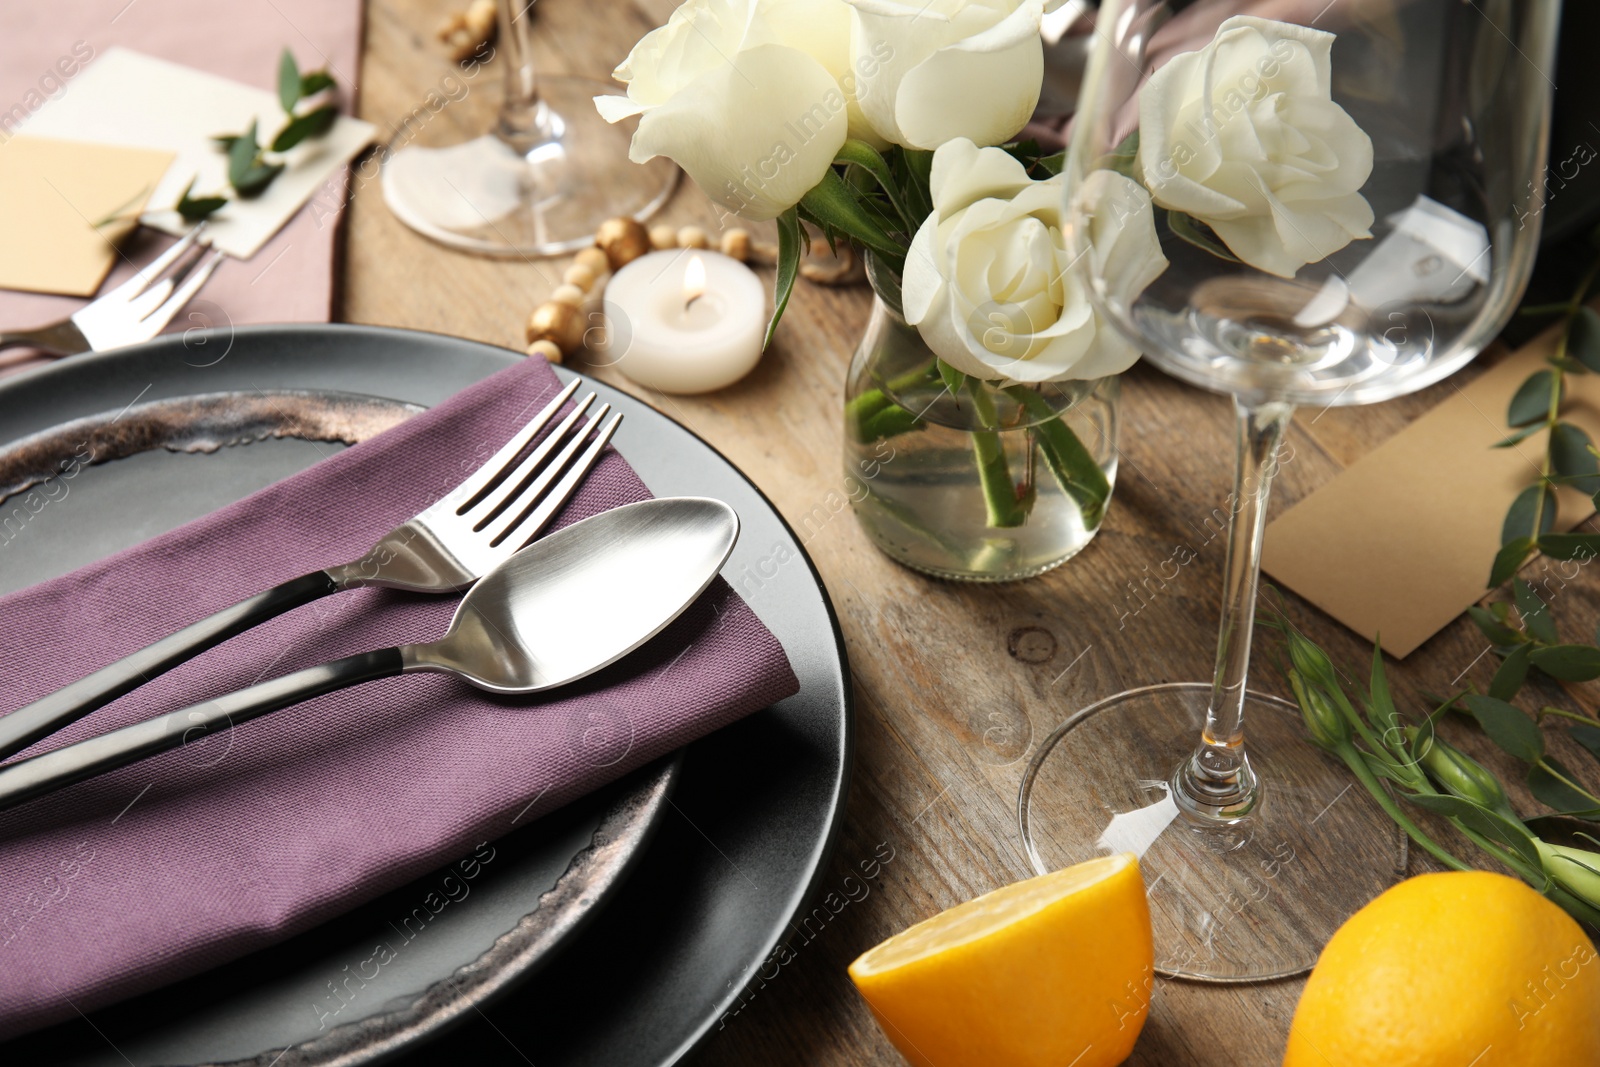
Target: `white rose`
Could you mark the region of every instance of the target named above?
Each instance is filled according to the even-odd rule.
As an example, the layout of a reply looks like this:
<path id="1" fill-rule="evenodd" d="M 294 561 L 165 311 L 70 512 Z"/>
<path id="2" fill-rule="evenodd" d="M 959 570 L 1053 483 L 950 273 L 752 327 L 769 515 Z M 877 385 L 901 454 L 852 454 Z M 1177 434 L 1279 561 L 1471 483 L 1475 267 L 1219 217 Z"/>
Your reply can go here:
<path id="1" fill-rule="evenodd" d="M 1038 102 L 1043 76 L 1043 52 L 1039 29 L 1046 0 L 846 0 L 855 10 L 855 92 L 866 119 L 884 140 L 911 148 L 932 149 L 961 136 L 984 146 L 1005 142 L 1025 125 Z"/>
<path id="2" fill-rule="evenodd" d="M 905 316 L 939 357 L 960 371 L 979 378 L 1027 382 L 1098 378 L 1122 372 L 1138 358 L 1138 351 L 1099 317 L 1069 259 L 1062 228 L 1065 209 L 1062 178 L 1030 181 L 1021 163 L 999 148 L 981 148 L 962 138 L 943 145 L 934 155 L 931 179 L 933 210 L 912 241 L 904 272 L 901 297 Z M 1136 182 L 1112 171 L 1095 171 L 1079 192 L 1095 206 L 1089 232 L 1093 267 L 1117 302 L 1130 302 L 1168 266 L 1156 234 L 1149 194 Z"/>
<path id="3" fill-rule="evenodd" d="M 852 102 L 841 79 L 849 69 L 850 12 L 841 0 L 688 0 L 672 13 L 667 24 L 643 37 L 612 76 L 627 84 L 627 96 L 597 96 L 596 105 L 607 122 L 640 115 L 629 157 L 639 164 L 659 155 L 674 159 L 711 198 L 751 220 L 772 219 L 799 201 L 822 178 L 848 135 Z"/>
<path id="4" fill-rule="evenodd" d="M 1305 264 L 1324 259 L 1356 238 L 1367 238 L 1375 215 L 1359 190 L 1372 172 L 1372 141 L 1331 97 L 1331 33 L 1255 17 L 1235 16 L 1222 23 L 1212 41 L 1198 51 L 1178 54 L 1154 73 L 1139 94 L 1139 165 L 1158 205 L 1188 214 L 1210 226 L 1238 258 L 1255 268 L 1290 278 Z"/>

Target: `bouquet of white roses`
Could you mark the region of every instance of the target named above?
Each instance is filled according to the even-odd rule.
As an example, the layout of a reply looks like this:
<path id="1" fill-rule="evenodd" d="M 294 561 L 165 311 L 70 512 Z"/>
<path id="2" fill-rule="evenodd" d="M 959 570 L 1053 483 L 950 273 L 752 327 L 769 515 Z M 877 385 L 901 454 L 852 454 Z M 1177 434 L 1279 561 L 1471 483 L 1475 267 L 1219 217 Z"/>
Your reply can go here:
<path id="1" fill-rule="evenodd" d="M 639 116 L 630 158 L 671 157 L 717 203 L 743 218 L 778 221 L 779 261 L 769 342 L 795 281 L 805 224 L 861 246 L 902 296 L 900 309 L 938 359 L 934 372 L 956 393 L 968 377 L 1010 388 L 1115 375 L 1136 361 L 1139 352 L 1095 310 L 1069 256 L 1062 157 L 1013 140 L 1037 106 L 1043 78 L 1042 0 L 686 0 L 663 26 L 644 37 L 614 73 L 628 95 L 596 98 L 607 120 Z M 1331 33 L 1240 15 L 1223 22 L 1210 44 L 1167 61 L 1140 91 L 1137 124 L 1114 156 L 1096 162 L 1073 195 L 1086 199 L 1087 255 L 1110 296 L 1126 307 L 1167 268 L 1157 214 L 1171 236 L 1284 278 L 1368 232 L 1373 213 L 1359 191 L 1371 171 L 1371 141 L 1331 98 Z M 1044 456 L 1093 529 L 1110 491 L 1104 475 L 1058 422 L 1039 434 Z M 917 418 L 872 394 L 856 398 L 852 419 L 861 427 L 916 429 Z M 1027 513 L 999 499 L 1011 486 L 989 482 L 991 525 L 1021 524 Z"/>

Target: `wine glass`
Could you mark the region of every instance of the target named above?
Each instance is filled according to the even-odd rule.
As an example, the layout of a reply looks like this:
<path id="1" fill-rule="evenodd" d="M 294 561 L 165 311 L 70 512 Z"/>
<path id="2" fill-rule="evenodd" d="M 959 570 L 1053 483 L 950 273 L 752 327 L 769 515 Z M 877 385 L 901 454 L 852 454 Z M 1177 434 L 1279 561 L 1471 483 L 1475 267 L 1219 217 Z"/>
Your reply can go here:
<path id="1" fill-rule="evenodd" d="M 1221 19 L 1213 2 L 1176 16 L 1158 0 L 1104 0 L 1066 163 L 1069 245 L 1096 312 L 1172 376 L 1233 398 L 1239 440 L 1233 494 L 1212 514 L 1228 524 L 1222 612 L 1212 681 L 1145 686 L 1109 697 L 1071 715 L 1043 744 L 1026 769 L 1018 809 L 1029 858 L 1041 873 L 1110 849 L 1143 854 L 1161 975 L 1215 981 L 1256 981 L 1307 971 L 1329 936 L 1348 916 L 1404 873 L 1406 840 L 1342 765 L 1308 743 L 1295 705 L 1246 689 L 1267 501 L 1278 448 L 1295 406 L 1374 403 L 1422 388 L 1461 368 L 1504 324 L 1525 286 L 1536 247 L 1559 0 L 1347 0 L 1234 4 L 1234 9 L 1304 10 L 1305 26 Z M 1119 207 L 1118 227 L 1147 226 L 1167 265 L 1140 290 L 1091 237 L 1108 223 L 1104 185 L 1123 180 L 1152 209 L 1147 222 Z M 1171 56 L 1207 45 L 1216 29 L 1217 47 L 1198 60 Z"/>
<path id="2" fill-rule="evenodd" d="M 499 0 L 499 40 L 506 69 L 503 98 L 495 126 L 481 137 L 446 147 L 408 145 L 385 160 L 381 181 L 386 203 L 402 223 L 443 244 L 482 255 L 530 257 L 560 255 L 591 245 L 598 225 L 615 216 L 651 217 L 665 202 L 675 187 L 679 170 L 663 157 L 638 166 L 628 160 L 632 123 L 608 124 L 597 112 L 592 98 L 616 91 L 614 85 L 579 77 L 537 77 L 530 41 L 531 4 Z"/>

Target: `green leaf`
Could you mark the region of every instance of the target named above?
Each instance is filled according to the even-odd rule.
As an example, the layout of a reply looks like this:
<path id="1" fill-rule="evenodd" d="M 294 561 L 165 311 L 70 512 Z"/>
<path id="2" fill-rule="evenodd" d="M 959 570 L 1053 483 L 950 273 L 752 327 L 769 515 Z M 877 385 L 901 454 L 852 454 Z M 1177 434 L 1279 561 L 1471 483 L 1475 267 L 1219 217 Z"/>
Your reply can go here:
<path id="1" fill-rule="evenodd" d="M 1571 738 L 1591 753 L 1596 759 L 1600 759 L 1600 727 L 1592 726 L 1585 726 L 1580 724 L 1569 726 L 1567 732 Z"/>
<path id="2" fill-rule="evenodd" d="M 1600 463 L 1591 450 L 1592 444 L 1587 434 L 1577 426 L 1566 422 L 1558 422 L 1552 429 L 1548 447 L 1550 459 L 1555 472 L 1587 494 L 1600 493 Z"/>
<path id="3" fill-rule="evenodd" d="M 1531 584 L 1519 578 L 1514 580 L 1512 584 L 1517 608 L 1527 632 L 1540 642 L 1547 644 L 1555 644 L 1559 639 L 1547 606 L 1538 596 Z"/>
<path id="4" fill-rule="evenodd" d="M 1491 697 L 1505 702 L 1513 699 L 1524 683 L 1528 669 L 1531 646 L 1524 644 L 1516 647 L 1507 655 L 1496 672 L 1490 684 L 1488 692 Z"/>
<path id="5" fill-rule="evenodd" d="M 792 207 L 777 217 L 778 235 L 778 258 L 774 288 L 774 309 L 763 340 L 763 349 L 770 346 L 777 327 L 791 295 L 797 274 L 803 243 L 803 236 L 796 208 Z"/>
<path id="6" fill-rule="evenodd" d="M 1561 814 L 1592 820 L 1600 818 L 1600 806 L 1594 797 L 1571 787 L 1568 782 L 1578 780 L 1569 770 L 1551 757 L 1546 757 L 1542 765 L 1536 765 L 1530 768 L 1527 778 L 1528 789 L 1539 802 Z"/>
<path id="7" fill-rule="evenodd" d="M 1519 537 L 1502 545 L 1494 560 L 1488 582 L 1488 588 L 1497 588 L 1512 577 L 1528 558 L 1534 547 L 1534 539 L 1530 537 Z"/>
<path id="8" fill-rule="evenodd" d="M 906 173 L 908 194 L 915 204 L 917 216 L 925 218 L 932 211 L 931 192 L 931 172 L 933 152 L 926 150 L 901 148 L 896 151 Z"/>
<path id="9" fill-rule="evenodd" d="M 239 139 L 239 135 L 235 134 L 225 134 L 221 135 L 214 135 L 211 139 L 218 149 L 225 154 L 230 152 L 235 142 Z"/>
<path id="10" fill-rule="evenodd" d="M 1515 428 L 1538 422 L 1547 422 L 1550 417 L 1553 395 L 1556 385 L 1556 376 L 1554 371 L 1545 368 L 1527 378 L 1513 397 L 1508 408 L 1507 423 Z"/>
<path id="11" fill-rule="evenodd" d="M 967 376 L 941 359 L 935 359 L 938 374 L 952 397 L 958 397 L 966 382 Z"/>
<path id="12" fill-rule="evenodd" d="M 335 80 L 325 69 L 304 74 L 301 78 L 300 89 L 302 99 L 316 94 L 335 85 Z"/>
<path id="13" fill-rule="evenodd" d="M 1522 643 L 1525 639 L 1522 634 L 1500 621 L 1490 612 L 1480 607 L 1472 606 L 1467 609 L 1469 616 L 1494 646 L 1507 647 Z"/>
<path id="14" fill-rule="evenodd" d="M 242 134 L 236 135 L 229 147 L 229 179 L 231 184 L 238 186 L 240 178 L 247 173 L 259 158 L 259 146 L 256 139 L 257 123 L 253 120 L 248 129 Z"/>
<path id="15" fill-rule="evenodd" d="M 1520 537 L 1535 536 L 1547 533 L 1552 529 L 1556 516 L 1557 508 L 1554 490 L 1549 485 L 1535 484 L 1527 487 L 1517 496 L 1507 513 L 1502 530 L 1502 546 Z M 1538 531 L 1533 530 L 1536 510 L 1538 514 Z"/>
<path id="16" fill-rule="evenodd" d="M 319 137 L 325 134 L 332 126 L 338 115 L 338 110 L 335 105 L 329 104 L 293 118 L 275 137 L 271 147 L 273 152 L 286 152 L 305 139 Z"/>
<path id="17" fill-rule="evenodd" d="M 1065 162 L 1065 151 L 1042 157 L 1036 161 L 1036 166 L 1048 175 L 1053 176 L 1059 175 L 1063 171 Z"/>
<path id="18" fill-rule="evenodd" d="M 1188 243 L 1226 261 L 1236 263 L 1241 262 L 1226 247 L 1202 233 L 1200 226 L 1194 219 L 1184 213 L 1172 210 L 1166 210 L 1165 215 L 1169 228 L 1174 235 Z"/>
<path id="19" fill-rule="evenodd" d="M 302 80 L 296 60 L 290 50 L 286 46 L 281 53 L 278 75 L 278 96 L 281 107 L 286 112 L 291 112 L 302 95 Z"/>
<path id="20" fill-rule="evenodd" d="M 1007 386 L 1006 392 L 1019 402 L 1031 417 L 1039 420 L 1033 428 L 1041 454 L 1062 488 L 1078 505 L 1086 528 L 1092 530 L 1097 528 L 1103 517 L 1111 492 L 1111 486 L 1104 471 L 1074 432 L 1038 392 L 1024 385 Z"/>
<path id="21" fill-rule="evenodd" d="M 226 197 L 219 196 L 192 198 L 190 194 L 195 183 L 192 178 L 180 196 L 175 208 L 185 221 L 193 223 L 206 218 L 220 209 L 228 202 Z"/>
<path id="22" fill-rule="evenodd" d="M 1521 429 L 1502 439 L 1490 447 L 1499 449 L 1511 447 L 1517 444 L 1536 433 L 1540 432 L 1545 429 L 1545 423 L 1537 422 Z"/>
<path id="23" fill-rule="evenodd" d="M 1540 862 L 1534 839 L 1527 829 L 1518 822 L 1466 800 L 1451 795 L 1422 793 L 1418 794 L 1404 794 L 1407 800 L 1418 806 L 1454 819 L 1483 836 L 1512 848 L 1533 867 L 1538 867 Z"/>
<path id="24" fill-rule="evenodd" d="M 1462 698 L 1463 703 L 1492 741 L 1515 757 L 1529 763 L 1537 762 L 1544 754 L 1543 734 L 1533 720 L 1506 701 L 1483 695 L 1470 694 Z"/>
<path id="25" fill-rule="evenodd" d="M 800 205 L 823 223 L 892 259 L 896 266 L 904 260 L 905 250 L 885 232 L 863 206 L 836 171 L 828 169 L 818 183 L 801 198 Z"/>
<path id="26" fill-rule="evenodd" d="M 1588 307 L 1581 307 L 1568 324 L 1567 353 L 1590 370 L 1600 372 L 1600 315 Z"/>
<path id="27" fill-rule="evenodd" d="M 872 176 L 888 198 L 907 234 L 914 234 L 922 221 L 908 204 L 885 159 L 875 148 L 863 141 L 848 138 L 836 153 L 835 162 L 857 166 Z"/>
<path id="28" fill-rule="evenodd" d="M 1531 664 L 1554 678 L 1564 681 L 1584 681 L 1600 678 L 1600 647 L 1585 645 L 1566 644 L 1534 649 L 1530 653 Z"/>
<path id="29" fill-rule="evenodd" d="M 1600 554 L 1600 534 L 1582 533 L 1551 533 L 1541 535 L 1537 542 L 1539 550 L 1549 557 L 1559 560 L 1587 560 Z"/>
<path id="30" fill-rule="evenodd" d="M 1375 725 L 1385 734 L 1400 727 L 1400 719 L 1389 689 L 1383 663 L 1381 645 L 1375 643 L 1370 681 L 1370 698 L 1371 718 Z"/>

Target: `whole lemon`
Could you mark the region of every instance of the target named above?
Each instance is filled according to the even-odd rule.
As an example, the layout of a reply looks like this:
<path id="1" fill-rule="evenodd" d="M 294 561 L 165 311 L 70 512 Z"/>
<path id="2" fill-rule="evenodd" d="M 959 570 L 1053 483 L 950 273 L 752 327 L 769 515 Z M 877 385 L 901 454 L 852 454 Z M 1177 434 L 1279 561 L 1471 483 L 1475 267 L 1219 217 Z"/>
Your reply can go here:
<path id="1" fill-rule="evenodd" d="M 1390 888 L 1351 917 L 1326 945 L 1299 1002 L 1290 1033 L 1283 1067 L 1595 1067 L 1600 1064 L 1600 960 L 1584 931 L 1563 910 L 1520 881 L 1490 872 L 1451 872 L 1418 876 Z"/>

